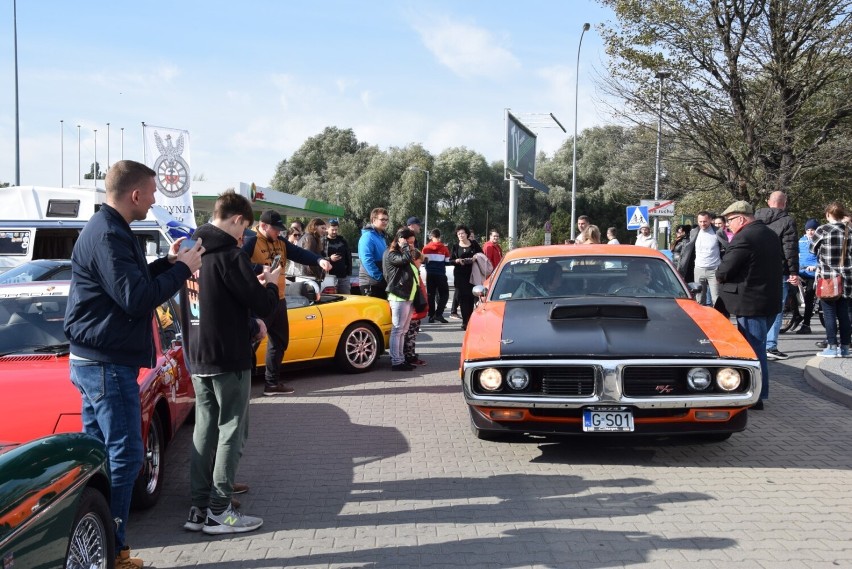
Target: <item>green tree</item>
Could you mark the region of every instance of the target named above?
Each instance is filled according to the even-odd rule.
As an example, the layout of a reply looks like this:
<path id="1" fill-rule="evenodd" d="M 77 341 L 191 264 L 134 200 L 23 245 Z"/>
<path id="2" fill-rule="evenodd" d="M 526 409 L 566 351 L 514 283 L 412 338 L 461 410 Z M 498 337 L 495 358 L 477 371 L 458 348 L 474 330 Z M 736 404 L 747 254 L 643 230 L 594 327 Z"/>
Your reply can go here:
<path id="1" fill-rule="evenodd" d="M 100 164 L 97 162 L 95 162 L 91 165 L 89 173 L 84 175 L 84 179 L 95 179 L 95 177 L 98 179 L 105 179 L 105 172 L 102 172 Z"/>
<path id="2" fill-rule="evenodd" d="M 852 109 L 852 77 L 849 70 L 852 31 L 849 0 L 599 0 L 615 11 L 617 24 L 601 29 L 611 58 L 605 91 L 624 100 L 627 105 L 650 123 L 657 116 L 660 81 L 654 77 L 658 71 L 671 71 L 671 77 L 665 80 L 665 96 L 661 112 L 667 131 L 678 140 L 680 162 L 735 198 L 757 203 L 770 191 L 785 190 L 795 196 L 813 191 L 802 183 L 810 172 L 819 169 L 834 141 L 847 137 Z"/>

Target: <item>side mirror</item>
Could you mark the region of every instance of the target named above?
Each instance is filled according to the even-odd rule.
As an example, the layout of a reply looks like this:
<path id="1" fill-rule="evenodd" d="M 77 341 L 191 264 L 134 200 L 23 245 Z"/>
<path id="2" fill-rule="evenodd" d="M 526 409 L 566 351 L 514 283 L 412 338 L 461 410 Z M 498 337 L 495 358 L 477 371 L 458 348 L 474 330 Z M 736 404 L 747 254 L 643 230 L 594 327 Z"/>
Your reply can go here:
<path id="1" fill-rule="evenodd" d="M 481 285 L 473 286 L 472 292 L 474 296 L 483 299 L 487 296 L 488 291 L 487 287 Z"/>

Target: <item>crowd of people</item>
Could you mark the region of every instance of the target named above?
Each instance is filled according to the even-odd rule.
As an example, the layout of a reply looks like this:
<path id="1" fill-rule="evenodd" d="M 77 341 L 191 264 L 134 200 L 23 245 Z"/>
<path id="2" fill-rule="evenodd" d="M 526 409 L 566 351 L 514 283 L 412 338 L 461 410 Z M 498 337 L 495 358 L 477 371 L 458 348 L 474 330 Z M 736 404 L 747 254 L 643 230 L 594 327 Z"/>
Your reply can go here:
<path id="1" fill-rule="evenodd" d="M 122 159 L 111 167 L 105 179 L 106 202 L 81 232 L 72 252 L 71 292 L 64 325 L 70 344 L 70 379 L 81 393 L 84 430 L 104 442 L 110 459 L 112 515 L 115 519 L 116 568 L 142 568 L 142 560 L 132 556 L 125 536 L 131 494 L 143 457 L 138 379 L 139 368 L 155 365 L 151 319 L 158 306 L 180 291 L 185 353 L 196 395 L 196 413 L 190 471 L 190 509 L 184 528 L 213 535 L 254 531 L 264 520 L 241 513 L 234 495 L 249 490 L 235 479 L 247 435 L 252 359 L 256 342 L 268 338 L 263 396 L 291 394 L 294 388 L 280 382 L 281 363 L 289 341 L 285 288 L 287 276 L 316 281 L 327 272 L 337 277 L 337 293 L 348 294 L 353 255 L 335 220 L 292 221 L 288 228 L 279 212 L 265 211 L 249 233 L 254 217 L 250 201 L 230 190 L 218 196 L 211 220 L 194 231 L 195 245 L 183 248 L 180 240 L 172 244 L 167 256 L 150 263 L 130 230 L 131 221 L 144 219 L 155 198 L 155 172 L 143 164 Z M 773 192 L 766 207 L 755 211 L 747 201 L 734 202 L 719 215 L 699 211 L 696 227 L 678 226 L 671 249 L 676 266 L 686 280 L 706 283 L 706 302 L 736 320 L 737 326 L 757 354 L 764 377 L 759 410 L 769 393 L 768 359 L 787 359 L 777 346 L 783 304 L 789 288 L 804 290 L 805 311 L 797 318 L 798 334 L 809 334 L 817 296 L 825 319 L 826 337 L 820 357 L 849 357 L 852 302 L 852 247 L 849 212 L 837 201 L 825 208 L 826 224 L 809 218 L 800 237 L 787 210 L 786 194 Z M 375 207 L 357 242 L 361 294 L 388 300 L 392 317 L 390 349 L 392 371 L 409 371 L 426 364 L 415 349 L 421 321 L 448 323 L 443 313 L 450 302 L 446 269 L 452 266 L 456 296 L 451 306 L 466 330 L 475 302 L 473 287 L 486 279 L 503 258 L 499 232 L 492 229 L 481 247 L 469 227 L 458 224 L 453 245 L 444 244 L 440 230 L 430 230 L 427 243 L 417 244 L 423 225 L 417 216 L 408 218 L 406 225 L 390 233 L 388 210 Z M 579 216 L 577 244 L 601 244 L 601 232 L 587 216 Z M 555 264 L 542 266 L 542 287 L 556 287 L 561 280 Z M 646 287 L 650 272 L 631 265 L 631 287 Z M 648 225 L 641 227 L 635 244 L 657 248 Z M 615 227 L 606 229 L 607 244 L 618 244 Z M 422 282 L 420 267 L 425 266 L 426 283 Z M 839 284 L 839 293 L 824 292 Z"/>

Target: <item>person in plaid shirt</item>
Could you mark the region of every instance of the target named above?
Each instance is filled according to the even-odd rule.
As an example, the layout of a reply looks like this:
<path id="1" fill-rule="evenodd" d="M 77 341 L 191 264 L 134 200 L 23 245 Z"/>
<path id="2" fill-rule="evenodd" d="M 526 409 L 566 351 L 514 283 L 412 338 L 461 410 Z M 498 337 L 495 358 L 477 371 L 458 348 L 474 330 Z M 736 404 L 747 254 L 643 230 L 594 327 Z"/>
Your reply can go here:
<path id="1" fill-rule="evenodd" d="M 817 228 L 810 250 L 816 255 L 819 263 L 818 276 L 832 278 L 839 274 L 843 282 L 841 296 L 833 300 L 820 299 L 825 321 L 827 347 L 817 355 L 824 357 L 849 357 L 852 337 L 852 326 L 849 307 L 852 297 L 852 239 L 850 239 L 850 226 L 842 220 L 848 214 L 840 202 L 832 202 L 826 209 L 826 216 L 828 223 Z M 839 348 L 837 342 L 838 328 L 840 337 Z"/>

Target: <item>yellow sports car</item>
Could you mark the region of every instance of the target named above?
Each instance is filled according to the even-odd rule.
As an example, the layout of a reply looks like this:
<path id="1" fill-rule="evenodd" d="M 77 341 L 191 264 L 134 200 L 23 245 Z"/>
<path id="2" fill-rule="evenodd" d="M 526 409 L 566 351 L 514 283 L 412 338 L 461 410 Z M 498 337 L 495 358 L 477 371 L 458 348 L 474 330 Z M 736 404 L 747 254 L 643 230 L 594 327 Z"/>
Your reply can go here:
<path id="1" fill-rule="evenodd" d="M 297 283 L 287 285 L 287 298 L 289 329 L 289 343 L 283 359 L 286 364 L 333 360 L 339 369 L 348 373 L 358 373 L 367 371 L 376 363 L 380 355 L 389 345 L 391 326 L 391 312 L 387 301 L 370 297 L 329 294 L 321 294 L 318 300 L 312 290 Z M 264 367 L 267 339 L 260 342 L 255 353 L 256 365 L 260 368 Z"/>

